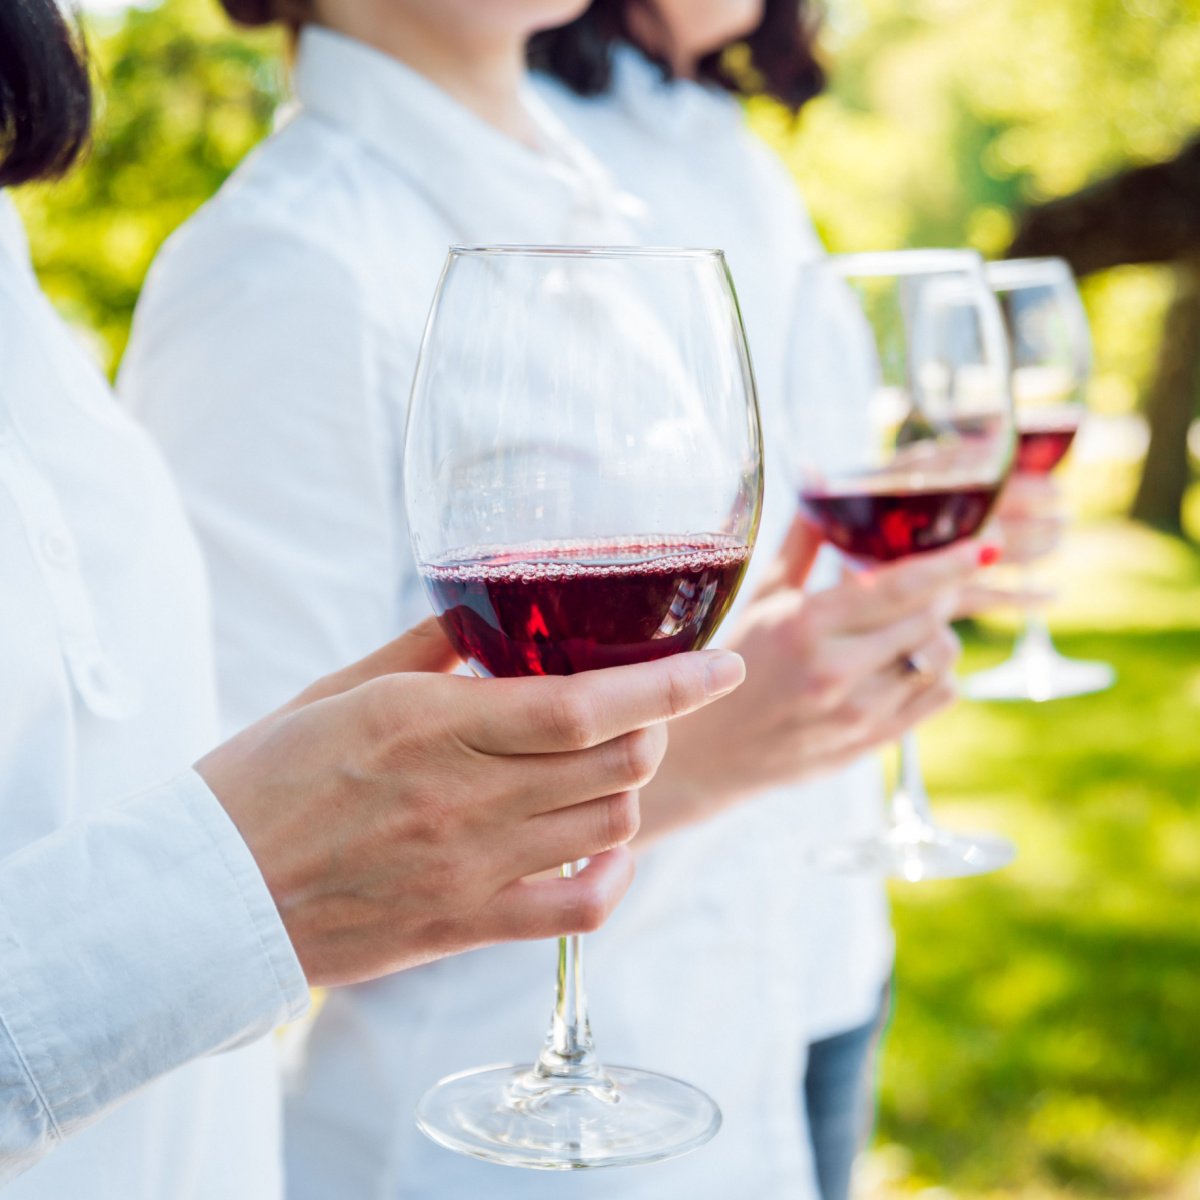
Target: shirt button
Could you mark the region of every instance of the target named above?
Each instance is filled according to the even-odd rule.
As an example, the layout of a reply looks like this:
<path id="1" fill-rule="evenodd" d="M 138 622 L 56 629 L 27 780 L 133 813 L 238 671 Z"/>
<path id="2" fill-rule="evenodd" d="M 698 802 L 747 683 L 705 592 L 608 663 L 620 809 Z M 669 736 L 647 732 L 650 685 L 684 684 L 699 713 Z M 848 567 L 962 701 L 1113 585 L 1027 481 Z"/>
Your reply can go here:
<path id="1" fill-rule="evenodd" d="M 70 539 L 61 531 L 50 531 L 44 535 L 41 541 L 42 554 L 49 563 L 56 566 L 65 566 L 69 564 L 72 556 Z"/>

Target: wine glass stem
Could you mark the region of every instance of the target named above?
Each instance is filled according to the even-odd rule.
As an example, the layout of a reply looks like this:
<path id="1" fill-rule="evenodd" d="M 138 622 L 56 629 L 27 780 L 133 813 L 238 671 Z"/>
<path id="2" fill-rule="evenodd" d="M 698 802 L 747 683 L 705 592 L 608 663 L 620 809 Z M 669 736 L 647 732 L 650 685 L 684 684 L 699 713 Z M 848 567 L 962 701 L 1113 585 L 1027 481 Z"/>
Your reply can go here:
<path id="1" fill-rule="evenodd" d="M 555 1006 L 548 1035 L 535 1068 L 540 1075 L 577 1079 L 595 1079 L 599 1071 L 588 1015 L 584 974 L 583 939 L 579 934 L 558 939 L 558 955 Z M 572 878 L 581 867 L 581 863 L 563 864 L 561 871 L 563 878 Z"/>
<path id="2" fill-rule="evenodd" d="M 918 826 L 928 826 L 933 824 L 929 798 L 925 788 L 918 758 L 916 735 L 914 731 L 908 731 L 898 742 L 899 760 L 897 782 L 891 797 L 892 822 L 894 827 Z"/>
<path id="3" fill-rule="evenodd" d="M 1053 646 L 1043 605 L 1031 605 L 1025 608 L 1024 619 L 1024 626 L 1018 638 L 1017 649 L 1018 653 L 1027 656 L 1044 657 L 1053 652 Z M 1025 567 L 1023 583 L 1027 590 L 1033 590 L 1033 574 L 1031 568 Z"/>
<path id="4" fill-rule="evenodd" d="M 1041 654 L 1050 649 L 1050 626 L 1046 622 L 1045 613 L 1039 608 L 1025 608 L 1025 628 L 1021 633 L 1021 647 L 1030 650 L 1038 650 Z"/>

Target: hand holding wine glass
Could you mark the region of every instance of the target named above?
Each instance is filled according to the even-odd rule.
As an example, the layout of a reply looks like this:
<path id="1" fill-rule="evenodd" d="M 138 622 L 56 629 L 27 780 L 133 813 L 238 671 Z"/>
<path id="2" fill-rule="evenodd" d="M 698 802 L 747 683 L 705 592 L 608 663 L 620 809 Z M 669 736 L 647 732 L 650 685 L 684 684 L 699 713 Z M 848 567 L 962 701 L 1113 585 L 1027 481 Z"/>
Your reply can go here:
<path id="1" fill-rule="evenodd" d="M 999 310 L 984 280 L 979 257 L 967 251 L 904 251 L 836 257 L 804 267 L 799 281 L 794 339 L 796 361 L 793 440 L 801 509 L 868 579 L 876 579 L 879 565 L 927 554 L 973 537 L 987 519 L 1013 460 L 1013 430 L 1007 356 Z M 881 838 L 823 850 L 823 862 L 838 869 L 881 868 L 908 881 L 977 873 L 1005 865 L 1015 853 L 1011 843 L 992 835 L 954 835 L 934 823 L 917 762 L 914 736 L 908 733 L 901 743 L 898 783 L 891 797 L 889 826 Z M 897 654 L 896 670 L 920 676 L 929 669 L 918 653 Z"/>
<path id="2" fill-rule="evenodd" d="M 1021 611 L 1048 603 L 1055 593 L 1036 583 L 1028 569 L 1016 574 L 1002 570 L 1009 566 L 1027 567 L 1048 555 L 1060 544 L 1066 524 L 1061 489 L 1055 480 L 1045 475 L 1014 475 L 1003 488 L 990 522 L 986 528 L 986 536 L 997 543 L 999 554 L 996 567 L 983 568 L 961 589 L 955 619 L 971 618 L 1001 609 L 1014 608 Z"/>
<path id="3" fill-rule="evenodd" d="M 760 436 L 752 376 L 732 286 L 720 252 L 601 248 L 459 247 L 452 249 L 434 301 L 414 380 L 405 454 L 406 499 L 415 554 L 427 592 L 454 647 L 478 674 L 488 676 L 561 676 L 659 659 L 699 648 L 713 635 L 735 596 L 757 531 L 762 489 Z M 533 1065 L 483 1069 L 443 1080 L 420 1101 L 417 1123 L 436 1142 L 461 1153 L 513 1165 L 558 1170 L 649 1162 L 686 1152 L 708 1140 L 719 1127 L 720 1113 L 709 1097 L 680 1081 L 637 1069 L 601 1067 L 592 1042 L 583 984 L 581 940 L 576 936 L 559 942 L 556 1001 L 549 1034 Z"/>
<path id="4" fill-rule="evenodd" d="M 847 570 L 836 583 L 817 591 L 805 591 L 808 573 L 824 540 L 819 530 L 803 517 L 797 517 L 766 579 L 736 619 L 725 644 L 746 659 L 748 679 L 735 695 L 710 712 L 698 711 L 673 722 L 667 755 L 655 778 L 642 793 L 642 826 L 635 843 L 641 847 L 673 830 L 704 820 L 766 789 L 811 780 L 831 772 L 892 741 L 957 698 L 954 669 L 961 648 L 949 622 L 962 590 L 977 574 L 980 546 L 970 542 L 881 566 L 869 576 Z M 926 668 L 920 675 L 896 667 L 911 656 Z"/>
<path id="5" fill-rule="evenodd" d="M 742 674 L 736 655 L 713 652 L 600 672 L 576 679 L 480 681 L 445 674 L 460 660 L 432 619 L 365 659 L 312 685 L 294 701 L 217 747 L 196 764 L 254 854 L 310 984 L 320 987 L 353 983 L 500 940 L 533 938 L 594 928 L 613 910 L 631 878 L 631 854 L 623 847 L 639 826 L 635 789 L 652 775 L 666 745 L 664 721 L 724 693 Z M 550 867 L 564 854 L 593 856 L 588 872 L 569 880 L 531 881 L 524 877 Z"/>
<path id="6" fill-rule="evenodd" d="M 1061 486 L 1048 474 L 1014 473 L 1003 488 L 993 515 L 1000 537 L 1002 563 L 1025 565 L 1043 558 L 1054 551 L 1060 543 L 1067 523 Z"/>

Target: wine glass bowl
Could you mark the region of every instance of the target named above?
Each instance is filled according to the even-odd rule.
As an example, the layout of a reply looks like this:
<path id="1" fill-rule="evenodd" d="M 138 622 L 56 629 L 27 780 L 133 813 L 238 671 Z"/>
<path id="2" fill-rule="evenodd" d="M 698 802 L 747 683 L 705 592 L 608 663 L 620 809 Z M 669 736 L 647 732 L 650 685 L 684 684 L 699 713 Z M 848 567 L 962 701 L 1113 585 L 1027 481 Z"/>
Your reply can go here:
<path id="1" fill-rule="evenodd" d="M 1008 358 L 1000 314 L 977 255 L 967 251 L 929 250 L 838 256 L 806 265 L 799 278 L 793 340 L 796 386 L 789 434 L 802 511 L 859 570 L 948 546 L 976 534 L 989 516 L 1013 462 L 1014 439 Z M 974 874 L 1004 866 L 1016 852 L 1010 841 L 987 834 L 962 835 L 943 829 L 932 819 L 911 733 L 902 741 L 898 782 L 890 801 L 890 823 L 881 836 L 817 850 L 818 863 L 837 870 L 881 869 L 908 881 Z"/>
<path id="2" fill-rule="evenodd" d="M 405 449 L 406 510 L 420 579 L 450 641 L 477 675 L 491 676 L 561 675 L 655 659 L 701 647 L 712 637 L 737 593 L 757 532 L 762 495 L 761 440 L 752 372 L 732 284 L 721 252 L 630 247 L 452 247 L 433 302 L 414 379 Z M 484 1068 L 443 1079 L 420 1102 L 417 1124 L 435 1141 L 461 1153 L 510 1165 L 560 1170 L 644 1163 L 682 1154 L 714 1136 L 721 1118 L 714 1101 L 684 1082 L 648 1071 L 600 1066 L 592 1042 L 583 982 L 581 940 L 559 940 L 555 1009 L 542 1051 L 533 1064 Z"/>
<path id="3" fill-rule="evenodd" d="M 1058 258 L 1002 260 L 985 265 L 985 277 L 1000 302 L 1011 352 L 1014 405 L 1017 433 L 1016 472 L 1044 476 L 1052 472 L 1069 452 L 1086 412 L 1086 388 L 1091 368 L 1091 347 L 1086 316 L 1068 263 Z M 1107 689 L 1115 680 L 1115 672 L 1107 663 L 1070 660 L 1056 651 L 1042 615 L 1029 610 L 1011 657 L 999 666 L 971 675 L 964 682 L 964 693 L 975 700 L 1045 700 L 1083 695 Z M 1026 585 L 1032 583 L 1026 568 Z"/>

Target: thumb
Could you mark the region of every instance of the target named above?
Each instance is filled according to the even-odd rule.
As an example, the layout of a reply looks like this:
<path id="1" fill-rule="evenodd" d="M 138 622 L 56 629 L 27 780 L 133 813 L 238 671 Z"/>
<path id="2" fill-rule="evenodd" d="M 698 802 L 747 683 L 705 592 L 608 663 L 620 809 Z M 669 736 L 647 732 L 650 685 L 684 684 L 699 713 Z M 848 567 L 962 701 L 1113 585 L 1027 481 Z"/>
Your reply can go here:
<path id="1" fill-rule="evenodd" d="M 767 597 L 785 589 L 798 589 L 804 586 L 823 541 L 820 530 L 802 515 L 798 515 L 794 520 L 763 582 L 756 593 L 757 598 Z"/>
<path id="2" fill-rule="evenodd" d="M 405 672 L 443 673 L 454 669 L 462 661 L 447 639 L 436 617 L 430 617 L 393 641 L 361 660 L 312 684 L 288 708 L 295 708 L 346 692 L 380 676 Z"/>

